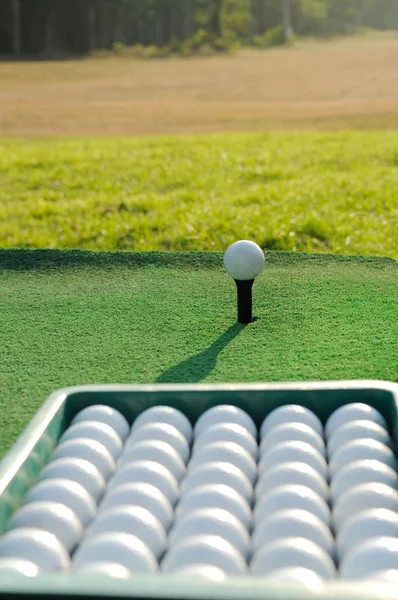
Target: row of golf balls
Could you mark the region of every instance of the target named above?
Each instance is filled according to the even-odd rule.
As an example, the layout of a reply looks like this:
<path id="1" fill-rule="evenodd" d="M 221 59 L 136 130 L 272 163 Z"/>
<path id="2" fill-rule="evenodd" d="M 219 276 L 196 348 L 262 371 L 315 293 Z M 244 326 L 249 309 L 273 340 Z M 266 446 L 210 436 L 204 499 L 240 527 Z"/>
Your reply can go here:
<path id="1" fill-rule="evenodd" d="M 281 565 L 275 564 L 275 569 L 286 564 L 298 567 L 297 558 L 288 558 L 288 551 L 301 554 L 300 563 L 307 554 L 319 553 L 333 557 L 333 539 L 329 530 L 330 514 L 326 501 L 328 496 L 326 454 L 321 423 L 313 413 L 301 407 L 286 406 L 274 411 L 265 419 L 260 432 L 261 441 L 259 451 L 255 440 L 257 432 L 253 422 L 247 414 L 233 407 L 221 406 L 205 412 L 195 425 L 195 441 L 188 475 L 182 482 L 180 492 L 182 499 L 176 509 L 176 522 L 169 536 L 169 548 L 162 562 L 163 571 L 172 571 L 181 567 L 181 560 L 189 569 L 194 561 L 219 562 L 212 555 L 230 558 L 222 567 L 231 574 L 244 573 L 251 553 L 250 531 L 253 485 L 257 476 L 256 458 L 260 456 L 254 520 L 252 573 L 261 575 L 273 569 L 268 554 L 285 556 Z M 116 527 L 124 530 L 129 519 L 135 533 L 141 524 L 140 534 L 148 546 L 126 548 L 127 564 L 132 567 L 131 556 L 135 552 L 144 564 L 134 565 L 136 570 L 156 570 L 157 565 L 144 550 L 150 549 L 158 559 L 166 548 L 165 532 L 170 526 L 173 516 L 172 507 L 180 496 L 177 482 L 183 479 L 193 431 L 186 417 L 174 409 L 159 407 L 146 411 L 135 421 L 130 436 L 127 423 L 121 415 L 106 407 L 92 407 L 79 414 L 61 440 L 52 460 L 42 473 L 42 479 L 55 477 L 57 481 L 51 480 L 62 496 L 63 478 L 77 479 L 71 472 L 81 465 L 81 456 L 88 458 L 102 471 L 103 479 L 83 476 L 82 481 L 98 501 L 105 488 L 105 480 L 113 474 L 96 519 L 87 531 L 88 537 L 74 555 L 74 567 L 90 565 L 100 557 L 116 556 L 115 551 L 101 555 L 100 546 L 121 546 L 131 543 L 131 536 L 124 534 L 108 535 Z M 369 447 L 383 463 L 394 466 L 394 457 L 387 445 L 390 441 L 381 415 L 366 405 L 348 405 L 334 413 L 325 426 L 331 473 L 339 473 L 338 449 L 354 437 L 377 440 Z M 48 526 L 48 512 L 37 504 L 37 491 L 41 485 L 40 497 L 53 490 L 40 484 L 28 494 L 27 500 L 37 512 L 42 508 Z M 331 561 L 320 560 L 316 566 L 320 575 L 327 578 L 335 574 Z M 98 427 L 96 420 L 106 421 L 103 411 L 117 417 L 118 435 L 111 435 L 115 422 Z M 79 518 L 84 525 L 93 520 L 96 509 L 80 511 Z M 9 526 L 16 527 L 23 525 L 25 507 L 16 513 Z M 295 522 L 308 537 L 292 539 Z M 71 551 L 79 538 L 78 532 L 74 539 L 62 540 Z M 271 515 L 287 505 L 288 511 L 275 517 Z M 221 523 L 224 528 L 218 538 L 213 535 Z M 102 441 L 109 452 L 97 452 Z M 289 481 L 293 487 L 279 489 Z M 368 442 L 360 451 L 369 451 Z M 291 536 L 285 540 L 283 529 Z M 312 511 L 299 509 L 300 504 Z M 188 532 L 184 544 L 184 528 Z M 191 537 L 201 533 L 201 539 Z M 300 489 L 294 486 L 305 483 Z M 164 529 L 155 526 L 160 522 Z M 256 553 L 261 547 L 260 558 Z M 342 459 L 340 467 L 347 463 Z"/>

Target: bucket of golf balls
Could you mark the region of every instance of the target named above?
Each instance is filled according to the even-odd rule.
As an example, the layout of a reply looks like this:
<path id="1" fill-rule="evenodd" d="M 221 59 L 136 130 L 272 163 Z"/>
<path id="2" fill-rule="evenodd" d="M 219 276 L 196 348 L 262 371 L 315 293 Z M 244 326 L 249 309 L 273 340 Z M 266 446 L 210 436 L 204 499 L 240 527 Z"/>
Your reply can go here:
<path id="1" fill-rule="evenodd" d="M 181 589 L 188 590 L 193 581 L 225 598 L 239 580 L 243 595 L 275 590 L 308 590 L 321 594 L 332 586 L 342 587 L 353 596 L 372 585 L 398 585 L 398 468 L 396 440 L 398 385 L 380 382 L 342 382 L 337 383 L 225 385 L 89 386 L 64 389 L 50 397 L 0 465 L 0 594 L 5 595 L 23 589 L 44 594 L 70 592 L 94 595 L 105 589 L 127 597 L 168 596 Z"/>

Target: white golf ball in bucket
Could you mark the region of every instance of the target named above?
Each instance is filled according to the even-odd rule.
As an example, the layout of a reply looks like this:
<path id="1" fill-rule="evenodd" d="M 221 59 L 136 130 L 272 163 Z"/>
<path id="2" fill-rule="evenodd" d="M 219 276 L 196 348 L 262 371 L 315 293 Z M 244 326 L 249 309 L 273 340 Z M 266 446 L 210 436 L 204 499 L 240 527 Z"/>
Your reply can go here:
<path id="1" fill-rule="evenodd" d="M 306 442 L 292 441 L 290 442 L 282 442 L 265 452 L 261 458 L 259 464 L 259 477 L 262 477 L 264 473 L 270 469 L 285 463 L 294 462 L 302 462 L 312 467 L 327 481 L 329 475 L 328 466 L 324 457 L 312 446 Z"/>
<path id="2" fill-rule="evenodd" d="M 21 507 L 12 515 L 7 525 L 8 530 L 26 527 L 31 527 L 44 530 L 55 535 L 58 540 L 64 545 L 66 549 L 70 552 L 76 547 L 82 537 L 83 531 L 81 522 L 74 512 L 65 505 L 59 502 L 40 501 L 38 502 L 32 502 Z"/>
<path id="3" fill-rule="evenodd" d="M 12 558 L 0 558 L 0 575 L 8 575 L 14 574 L 19 576 L 32 577 L 39 575 L 40 571 L 39 567 L 34 563 L 30 561 L 24 559 Z"/>
<path id="4" fill-rule="evenodd" d="M 225 581 L 227 576 L 225 572 L 218 568 L 210 565 L 197 564 L 199 565 L 189 565 L 176 570 L 172 572 L 172 577 L 185 578 L 191 580 L 191 578 L 200 579 L 210 580 L 216 582 L 220 582 Z"/>
<path id="5" fill-rule="evenodd" d="M 201 564 L 216 566 L 229 575 L 243 575 L 247 570 L 247 564 L 243 557 L 235 547 L 223 538 L 213 535 L 200 535 L 195 537 L 191 537 L 184 539 L 172 546 L 166 554 L 162 562 L 161 568 L 163 572 L 168 573 L 178 570 L 185 566 Z"/>
<path id="6" fill-rule="evenodd" d="M 120 412 L 115 409 L 105 405 L 93 405 L 84 409 L 75 415 L 71 423 L 71 425 L 87 421 L 97 421 L 106 424 L 114 429 L 123 441 L 125 440 L 130 430 L 129 425 L 125 417 Z"/>
<path id="7" fill-rule="evenodd" d="M 81 522 L 84 528 L 93 520 L 96 514 L 97 507 L 93 498 L 84 487 L 74 481 L 58 478 L 42 481 L 31 488 L 25 497 L 23 503 L 25 505 L 34 502 L 40 502 L 44 501 L 61 503 L 71 509 L 76 516 Z"/>
<path id="8" fill-rule="evenodd" d="M 231 405 L 217 405 L 203 412 L 195 424 L 194 430 L 195 440 L 198 441 L 203 433 L 215 425 L 228 423 L 229 424 L 236 424 L 245 428 L 256 440 L 257 436 L 257 429 L 252 418 L 243 410 L 238 407 Z"/>
<path id="9" fill-rule="evenodd" d="M 254 555 L 251 564 L 251 573 L 255 576 L 266 576 L 278 569 L 289 567 L 300 567 L 308 569 L 315 572 L 321 578 L 327 580 L 333 579 L 336 575 L 336 571 L 334 563 L 330 556 L 325 552 L 315 543 L 307 539 L 290 537 L 281 539 L 262 547 L 260 551 Z"/>
<path id="10" fill-rule="evenodd" d="M 301 567 L 287 567 L 285 568 L 277 569 L 266 575 L 267 582 L 273 583 L 294 584 L 302 585 L 315 591 L 321 591 L 324 585 L 323 580 L 317 573 L 309 569 Z"/>
<path id="11" fill-rule="evenodd" d="M 24 527 L 9 531 L 0 537 L 0 559 L 5 558 L 18 558 L 33 562 L 41 571 L 63 571 L 68 569 L 70 565 L 69 555 L 62 543 L 53 534 L 36 528 Z"/>
<path id="12" fill-rule="evenodd" d="M 241 521 L 232 514 L 226 510 L 214 508 L 202 508 L 185 514 L 179 518 L 169 533 L 169 542 L 171 546 L 188 537 L 195 537 L 199 535 L 216 535 L 230 542 L 242 555 L 247 561 L 251 553 L 251 541 L 247 530 Z"/>
<path id="13" fill-rule="evenodd" d="M 266 434 L 263 438 L 260 445 L 260 456 L 262 456 L 270 449 L 276 445 L 283 442 L 296 441 L 304 442 L 308 443 L 324 456 L 326 453 L 325 445 L 321 436 L 311 427 L 302 423 L 286 423 L 275 427 Z"/>
<path id="14" fill-rule="evenodd" d="M 123 447 L 123 444 L 121 438 L 113 428 L 107 424 L 94 421 L 85 421 L 71 426 L 62 434 L 59 443 L 65 442 L 69 440 L 86 438 L 96 440 L 105 446 L 115 460 L 119 457 Z"/>
<path id="15" fill-rule="evenodd" d="M 261 248 L 254 242 L 247 240 L 240 240 L 229 246 L 224 255 L 224 266 L 227 272 L 233 279 L 243 281 L 255 279 L 263 270 L 265 262 L 264 254 Z"/>
<path id="16" fill-rule="evenodd" d="M 168 530 L 173 519 L 173 510 L 169 501 L 163 493 L 153 485 L 145 483 L 132 483 L 122 485 L 112 489 L 104 497 L 99 507 L 99 514 L 108 509 L 115 507 L 124 505 L 133 506 L 139 506 L 147 509 L 159 520 L 166 531 Z"/>
<path id="17" fill-rule="evenodd" d="M 64 442 L 58 445 L 53 452 L 51 461 L 63 458 L 78 458 L 86 460 L 92 463 L 101 473 L 105 480 L 108 480 L 111 475 L 114 471 L 116 467 L 115 461 L 111 454 L 104 445 L 97 441 L 86 438 L 82 438 L 80 439 L 73 439 Z"/>
<path id="18" fill-rule="evenodd" d="M 233 423 L 218 423 L 205 430 L 196 440 L 193 447 L 193 455 L 199 450 L 208 445 L 215 442 L 233 442 L 243 447 L 256 461 L 258 453 L 258 448 L 256 440 L 250 432 L 243 426 Z"/>
<path id="19" fill-rule="evenodd" d="M 378 508 L 368 510 L 359 512 L 351 517 L 345 522 L 340 531 L 337 538 L 337 547 L 340 560 L 347 555 L 347 553 L 360 544 L 376 537 L 398 537 L 398 514 L 390 510 Z"/>
<path id="20" fill-rule="evenodd" d="M 108 486 L 108 491 L 121 485 L 138 482 L 151 484 L 160 490 L 168 499 L 173 507 L 179 497 L 179 488 L 177 480 L 171 472 L 164 466 L 157 462 L 146 460 L 129 462 L 122 466 L 109 481 Z"/>
<path id="21" fill-rule="evenodd" d="M 184 462 L 181 457 L 170 444 L 159 441 L 149 441 L 135 442 L 130 444 L 121 455 L 119 460 L 118 467 L 137 461 L 142 461 L 142 460 L 158 462 L 171 472 L 178 481 L 182 480 L 186 470 Z"/>
<path id="22" fill-rule="evenodd" d="M 164 423 L 154 423 L 141 426 L 133 430 L 126 441 L 126 447 L 128 447 L 130 443 L 155 440 L 156 441 L 162 441 L 171 445 L 181 457 L 186 464 L 188 460 L 190 453 L 189 445 L 185 437 L 177 428 L 172 425 Z"/>
<path id="23" fill-rule="evenodd" d="M 120 564 L 114 562 L 108 561 L 110 562 L 96 562 L 86 563 L 75 569 L 75 572 L 85 574 L 105 576 L 114 578 L 119 579 L 128 579 L 133 576 L 132 572 L 128 569 Z"/>
<path id="24" fill-rule="evenodd" d="M 167 543 L 167 539 L 165 529 L 157 518 L 148 510 L 142 507 L 131 505 L 123 505 L 111 508 L 100 513 L 96 520 L 91 525 L 86 533 L 86 538 L 98 535 L 104 533 L 125 533 L 134 535 L 147 545 L 157 559 L 164 553 Z"/>
<path id="25" fill-rule="evenodd" d="M 327 440 L 329 440 L 337 429 L 347 424 L 348 422 L 361 420 L 364 421 L 371 421 L 381 426 L 388 431 L 388 427 L 386 421 L 379 411 L 368 405 L 363 403 L 351 403 L 343 406 L 334 411 L 328 419 L 325 426 L 325 435 Z"/>
<path id="26" fill-rule="evenodd" d="M 259 478 L 255 490 L 256 501 L 265 493 L 274 488 L 284 485 L 290 484 L 303 485 L 308 487 L 318 494 L 327 502 L 329 498 L 329 488 L 324 477 L 321 476 L 318 471 L 309 465 L 302 462 L 288 462 L 277 465 L 262 473 Z"/>
<path id="27" fill-rule="evenodd" d="M 180 493 L 182 498 L 191 490 L 202 485 L 219 484 L 230 486 L 243 496 L 247 502 L 251 505 L 253 500 L 253 487 L 248 478 L 239 468 L 228 462 L 210 462 L 197 467 L 193 471 L 188 474 L 181 484 Z"/>
<path id="28" fill-rule="evenodd" d="M 362 511 L 378 508 L 387 509 L 398 513 L 398 491 L 391 488 L 383 484 L 373 483 L 368 483 L 353 487 L 338 498 L 333 508 L 333 520 L 336 531 L 340 531 L 348 519 Z"/>
<path id="29" fill-rule="evenodd" d="M 289 510 L 298 509 L 308 511 L 317 517 L 327 526 L 329 526 L 331 519 L 330 509 L 324 500 L 315 492 L 306 486 L 298 485 L 285 485 L 273 489 L 261 496 L 254 509 L 253 516 L 255 528 L 259 527 L 260 523 L 266 518 L 269 518 L 271 514 L 275 513 L 281 510 Z"/>
<path id="30" fill-rule="evenodd" d="M 38 481 L 57 478 L 68 479 L 82 485 L 93 497 L 97 502 L 102 496 L 106 485 L 105 480 L 100 472 L 94 464 L 86 460 L 77 458 L 59 458 L 61 459 L 52 460 L 42 470 L 39 475 Z"/>
<path id="31" fill-rule="evenodd" d="M 385 445 L 373 439 L 360 439 L 347 443 L 335 452 L 329 463 L 329 467 L 332 479 L 344 468 L 349 464 L 353 463 L 360 460 L 377 460 L 385 464 L 395 470 L 397 470 L 397 460 L 391 449 Z"/>
<path id="32" fill-rule="evenodd" d="M 241 470 L 253 485 L 257 477 L 257 464 L 253 458 L 244 448 L 233 442 L 213 442 L 207 446 L 199 449 L 192 458 L 188 467 L 188 474 L 193 473 L 195 469 L 205 464 L 213 462 L 229 462 Z"/>
<path id="33" fill-rule="evenodd" d="M 393 584 L 398 585 L 398 568 L 394 569 L 382 570 L 372 574 L 369 579 L 373 582 L 377 582 L 389 584 Z"/>
<path id="34" fill-rule="evenodd" d="M 323 427 L 319 418 L 310 410 L 299 405 L 289 404 L 277 408 L 270 412 L 263 421 L 260 430 L 260 436 L 262 440 L 274 427 L 284 424 L 291 423 L 301 423 L 313 428 L 322 438 L 323 432 Z"/>
<path id="35" fill-rule="evenodd" d="M 334 502 L 343 494 L 353 487 L 357 485 L 368 483 L 382 483 L 398 490 L 398 476 L 395 470 L 383 463 L 376 460 L 359 460 L 352 463 L 348 464 L 339 471 L 331 481 L 330 491 Z"/>
<path id="36" fill-rule="evenodd" d="M 351 551 L 347 555 L 340 564 L 340 576 L 344 579 L 366 579 L 371 577 L 373 573 L 376 573 L 382 570 L 398 569 L 398 539 L 394 537 L 380 537 L 373 538 L 357 546 Z"/>
<path id="37" fill-rule="evenodd" d="M 352 421 L 338 428 L 329 439 L 327 447 L 329 457 L 332 457 L 335 452 L 346 443 L 360 439 L 374 439 L 388 446 L 391 445 L 391 440 L 387 431 L 381 426 L 371 421 Z"/>
<path id="38" fill-rule="evenodd" d="M 228 511 L 241 521 L 248 530 L 251 528 L 252 513 L 249 505 L 243 497 L 231 487 L 225 485 L 213 484 L 195 488 L 186 494 L 177 507 L 176 512 L 177 519 L 195 510 L 203 508 L 223 509 Z"/>
<path id="39" fill-rule="evenodd" d="M 157 423 L 165 423 L 173 426 L 184 435 L 189 445 L 192 440 L 192 425 L 184 414 L 180 411 L 172 407 L 166 406 L 155 406 L 143 411 L 133 422 L 131 430 L 132 432 L 145 425 Z"/>
<path id="40" fill-rule="evenodd" d="M 335 553 L 335 544 L 334 539 L 328 526 L 310 511 L 295 509 L 277 511 L 260 521 L 253 534 L 253 552 L 256 554 L 262 547 L 282 538 L 293 537 L 305 538 L 315 543 L 319 546 L 330 556 L 334 559 Z"/>
<path id="41" fill-rule="evenodd" d="M 158 569 L 158 564 L 153 554 L 147 546 L 137 537 L 131 534 L 110 532 L 101 534 L 87 538 L 74 554 L 72 566 L 74 570 L 80 568 L 84 565 L 94 562 L 115 562 L 120 564 L 134 573 L 155 573 Z"/>

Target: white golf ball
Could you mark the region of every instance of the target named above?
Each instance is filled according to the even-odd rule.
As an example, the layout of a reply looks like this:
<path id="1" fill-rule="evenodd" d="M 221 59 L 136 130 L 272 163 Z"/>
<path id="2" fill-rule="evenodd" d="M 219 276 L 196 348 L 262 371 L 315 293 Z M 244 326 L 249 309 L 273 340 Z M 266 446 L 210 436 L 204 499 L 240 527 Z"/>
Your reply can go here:
<path id="1" fill-rule="evenodd" d="M 382 570 L 372 574 L 370 579 L 375 582 L 394 584 L 397 585 L 398 583 L 398 568 L 393 569 Z"/>
<path id="2" fill-rule="evenodd" d="M 111 454 L 115 460 L 118 458 L 123 448 L 123 444 L 121 438 L 113 428 L 106 424 L 94 421 L 85 421 L 71 426 L 63 433 L 58 443 L 62 443 L 72 439 L 79 439 L 86 438 L 95 440 L 104 445 Z"/>
<path id="3" fill-rule="evenodd" d="M 174 426 L 166 423 L 152 423 L 150 424 L 141 426 L 133 430 L 126 441 L 126 448 L 131 443 L 145 441 L 152 441 L 152 440 L 165 442 L 171 445 L 181 457 L 186 465 L 190 455 L 190 449 L 187 440 L 183 434 Z"/>
<path id="4" fill-rule="evenodd" d="M 348 520 L 359 512 L 371 509 L 380 508 L 386 509 L 398 512 L 398 491 L 391 488 L 383 484 L 375 483 L 368 483 L 353 487 L 338 498 L 333 508 L 333 520 L 336 531 L 340 532 L 343 526 Z"/>
<path id="5" fill-rule="evenodd" d="M 367 483 L 381 483 L 388 485 L 394 489 L 398 489 L 398 476 L 395 470 L 380 461 L 374 460 L 358 460 L 343 467 L 334 477 L 331 482 L 330 490 L 332 499 L 335 501 L 343 494 L 354 486 Z"/>
<path id="6" fill-rule="evenodd" d="M 11 574 L 20 575 L 28 577 L 34 577 L 39 575 L 40 571 L 39 567 L 34 563 L 30 561 L 24 559 L 12 558 L 0 558 L 0 574 L 3 575 Z"/>
<path id="7" fill-rule="evenodd" d="M 344 579 L 368 579 L 372 574 L 383 570 L 398 569 L 398 539 L 394 537 L 380 537 L 371 539 L 353 548 L 340 563 L 340 576 Z"/>
<path id="8" fill-rule="evenodd" d="M 257 477 L 257 464 L 253 458 L 244 448 L 233 442 L 214 442 L 197 450 L 193 456 L 188 466 L 188 473 L 192 474 L 197 467 L 213 462 L 228 462 L 240 469 L 248 478 L 253 485 Z"/>
<path id="9" fill-rule="evenodd" d="M 228 511 L 241 521 L 249 531 L 251 527 L 252 515 L 250 507 L 246 500 L 235 490 L 229 486 L 216 484 L 210 484 L 195 488 L 186 494 L 177 507 L 175 516 L 179 519 L 192 511 L 204 508 L 223 509 Z"/>
<path id="10" fill-rule="evenodd" d="M 233 442 L 243 447 L 256 461 L 258 453 L 258 448 L 257 443 L 254 437 L 246 428 L 234 423 L 220 423 L 207 428 L 195 442 L 193 448 L 193 455 L 202 448 L 214 442 Z"/>
<path id="11" fill-rule="evenodd" d="M 165 423 L 173 426 L 183 434 L 189 445 L 191 442 L 193 433 L 191 424 L 185 415 L 180 411 L 172 407 L 166 406 L 155 406 L 143 411 L 134 421 L 132 425 L 131 432 L 135 431 L 136 429 L 145 425 L 157 423 Z"/>
<path id="12" fill-rule="evenodd" d="M 80 439 L 72 439 L 62 443 L 56 447 L 52 455 L 51 461 L 61 458 L 78 458 L 87 460 L 93 464 L 101 473 L 105 480 L 108 480 L 110 476 L 114 471 L 116 467 L 116 463 L 108 449 L 101 443 L 91 439 L 85 438 Z"/>
<path id="13" fill-rule="evenodd" d="M 69 552 L 73 551 L 79 542 L 83 534 L 83 530 L 81 522 L 72 510 L 65 505 L 58 502 L 41 501 L 37 502 L 32 502 L 21 507 L 12 515 L 7 525 L 8 530 L 26 527 L 41 529 L 55 535 L 58 540 L 62 543 Z"/>
<path id="14" fill-rule="evenodd" d="M 378 424 L 371 421 L 351 421 L 340 427 L 336 430 L 330 438 L 327 445 L 329 457 L 332 457 L 335 452 L 346 443 L 360 439 L 374 439 L 388 446 L 391 446 L 391 440 L 387 431 Z"/>
<path id="15" fill-rule="evenodd" d="M 163 572 L 168 573 L 178 570 L 185 566 L 201 564 L 214 566 L 220 569 L 229 575 L 243 575 L 247 570 L 247 564 L 243 557 L 236 548 L 223 538 L 213 535 L 200 535 L 195 537 L 191 537 L 184 539 L 172 546 L 166 554 L 162 562 L 161 568 Z"/>
<path id="16" fill-rule="evenodd" d="M 305 510 L 295 509 L 275 511 L 267 517 L 260 521 L 253 534 L 253 551 L 255 555 L 262 547 L 271 543 L 279 539 L 290 537 L 297 537 L 307 539 L 315 543 L 323 549 L 327 554 L 333 558 L 335 557 L 335 544 L 334 539 L 328 526 L 311 512 Z"/>
<path id="17" fill-rule="evenodd" d="M 116 471 L 115 475 L 108 481 L 108 491 L 118 486 L 130 483 L 138 482 L 151 484 L 160 490 L 168 499 L 173 507 L 179 498 L 179 486 L 177 481 L 173 474 L 164 466 L 157 462 L 146 460 L 141 461 L 131 462 L 120 466 L 120 470 Z"/>
<path id="18" fill-rule="evenodd" d="M 390 510 L 380 508 L 376 508 L 356 513 L 346 521 L 339 532 L 337 539 L 337 547 L 339 554 L 341 560 L 350 551 L 358 545 L 372 538 L 379 537 L 398 537 L 398 514 Z"/>
<path id="19" fill-rule="evenodd" d="M 104 533 L 125 533 L 134 535 L 148 546 L 156 558 L 162 557 L 167 545 L 167 539 L 165 529 L 157 518 L 148 510 L 142 507 L 131 505 L 130 506 L 122 505 L 102 511 L 86 532 L 85 540 L 89 537 Z"/>
<path id="20" fill-rule="evenodd" d="M 301 567 L 287 567 L 285 568 L 277 569 L 266 575 L 267 584 L 269 582 L 293 584 L 303 585 L 308 588 L 315 591 L 321 591 L 324 585 L 322 578 L 315 572 L 309 569 Z"/>
<path id="21" fill-rule="evenodd" d="M 329 440 L 336 430 L 342 426 L 346 425 L 348 422 L 361 420 L 364 421 L 371 421 L 381 426 L 388 431 L 388 427 L 386 421 L 379 411 L 368 405 L 363 403 L 350 403 L 352 404 L 347 404 L 334 411 L 328 419 L 325 426 L 325 435 L 327 440 Z"/>
<path id="22" fill-rule="evenodd" d="M 261 248 L 254 242 L 246 240 L 240 240 L 229 246 L 224 255 L 224 266 L 228 274 L 235 280 L 251 280 L 257 277 L 263 270 L 265 262 L 264 254 Z"/>
<path id="23" fill-rule="evenodd" d="M 291 485 L 287 484 L 273 489 L 263 494 L 255 506 L 253 514 L 254 522 L 256 529 L 265 518 L 269 518 L 271 514 L 275 513 L 281 510 L 289 510 L 298 509 L 308 511 L 320 519 L 326 526 L 330 526 L 331 518 L 330 509 L 324 500 L 315 492 L 306 486 L 298 485 Z"/>
<path id="24" fill-rule="evenodd" d="M 329 501 L 329 488 L 324 477 L 321 476 L 319 472 L 309 465 L 302 462 L 288 462 L 277 465 L 262 473 L 259 478 L 255 490 L 255 494 L 256 502 L 265 493 L 274 488 L 284 485 L 290 484 L 303 485 L 308 487 L 321 496 L 325 501 Z"/>
<path id="25" fill-rule="evenodd" d="M 110 577 L 118 579 L 128 579 L 133 576 L 132 572 L 128 569 L 120 564 L 113 562 L 93 562 L 89 563 L 86 563 L 75 569 L 75 572 L 80 573 L 97 575 Z"/>
<path id="26" fill-rule="evenodd" d="M 324 457 L 312 446 L 306 442 L 294 441 L 289 442 L 282 442 L 266 451 L 262 456 L 259 463 L 259 478 L 270 469 L 276 466 L 280 466 L 285 463 L 296 462 L 302 462 L 312 467 L 327 481 L 329 474 L 328 466 Z"/>
<path id="27" fill-rule="evenodd" d="M 396 470 L 398 465 L 396 457 L 390 448 L 380 442 L 373 439 L 360 439 L 346 443 L 334 453 L 329 463 L 329 468 L 332 480 L 336 477 L 339 472 L 349 464 L 362 460 L 377 460 Z"/>
<path id="28" fill-rule="evenodd" d="M 68 479 L 76 482 L 83 486 L 94 498 L 98 502 L 104 492 L 106 484 L 105 480 L 100 472 L 94 464 L 86 460 L 78 458 L 59 458 L 61 459 L 52 460 L 42 470 L 39 475 L 38 481 L 57 478 Z"/>
<path id="29" fill-rule="evenodd" d="M 9 531 L 0 537 L 0 558 L 15 558 L 24 559 L 37 565 L 40 570 L 45 571 L 63 571 L 69 569 L 70 563 L 68 552 L 58 539 L 51 533 L 36 528 L 24 527 Z"/>
<path id="30" fill-rule="evenodd" d="M 265 435 L 262 440 L 260 446 L 260 456 L 262 456 L 270 449 L 279 443 L 291 441 L 299 441 L 308 443 L 324 456 L 326 455 L 326 451 L 324 442 L 321 436 L 311 427 L 302 423 L 287 423 L 276 426 Z"/>
<path id="31" fill-rule="evenodd" d="M 225 580 L 227 576 L 225 572 L 218 568 L 210 565 L 198 564 L 200 565 L 189 565 L 180 569 L 173 571 L 172 576 L 174 577 L 192 579 L 190 578 L 210 580 L 216 582 L 221 582 Z"/>
<path id="32" fill-rule="evenodd" d="M 201 535 L 216 535 L 226 540 L 239 551 L 246 560 L 250 559 L 251 551 L 251 541 L 247 530 L 241 521 L 228 511 L 222 509 L 210 508 L 203 508 L 185 514 L 179 518 L 169 533 L 169 542 L 171 546 L 186 538 Z"/>
<path id="33" fill-rule="evenodd" d="M 265 576 L 279 569 L 289 567 L 301 567 L 313 571 L 323 579 L 329 580 L 334 579 L 336 572 L 334 563 L 330 556 L 325 552 L 318 545 L 311 541 L 303 538 L 291 537 L 278 540 L 262 547 L 260 551 L 255 555 L 251 563 L 251 573 L 256 576 Z"/>
<path id="34" fill-rule="evenodd" d="M 75 415 L 71 423 L 73 425 L 86 421 L 96 421 L 107 424 L 115 430 L 122 440 L 123 442 L 128 435 L 130 428 L 127 420 L 120 412 L 115 409 L 105 405 L 93 405 L 84 409 Z"/>
<path id="35" fill-rule="evenodd" d="M 274 427 L 284 424 L 291 423 L 302 423 L 314 429 L 318 435 L 323 436 L 323 427 L 319 418 L 310 410 L 299 405 L 294 405 L 292 404 L 279 407 L 270 412 L 263 421 L 260 430 L 260 436 L 262 440 Z"/>
<path id="36" fill-rule="evenodd" d="M 85 528 L 93 519 L 96 514 L 97 507 L 93 498 L 84 487 L 74 481 L 58 478 L 42 481 L 31 488 L 25 497 L 23 503 L 25 505 L 34 502 L 40 502 L 44 501 L 61 503 L 70 508 Z"/>
<path id="37" fill-rule="evenodd" d="M 184 462 L 181 457 L 169 443 L 158 441 L 149 441 L 135 442 L 130 444 L 121 455 L 118 464 L 119 468 L 133 462 L 140 461 L 151 461 L 158 462 L 171 472 L 179 483 L 185 474 L 186 470 Z"/>
<path id="38" fill-rule="evenodd" d="M 74 554 L 72 566 L 74 570 L 92 562 L 114 562 L 123 566 L 134 573 L 155 573 L 158 569 L 158 564 L 153 554 L 147 546 L 137 537 L 130 534 L 113 532 L 109 532 L 87 538 L 80 546 Z"/>
<path id="39" fill-rule="evenodd" d="M 228 462 L 210 462 L 198 467 L 188 474 L 186 478 L 181 482 L 180 493 L 182 498 L 191 490 L 202 485 L 219 484 L 230 486 L 243 496 L 247 502 L 251 505 L 253 501 L 253 487 L 248 478 L 239 468 Z"/>
<path id="40" fill-rule="evenodd" d="M 208 429 L 213 426 L 226 423 L 239 425 L 245 428 L 257 440 L 257 429 L 252 418 L 243 410 L 238 407 L 231 405 L 217 405 L 203 412 L 196 422 L 194 429 L 195 441 L 199 440 L 201 435 Z"/>
<path id="41" fill-rule="evenodd" d="M 159 520 L 166 531 L 168 530 L 173 519 L 173 509 L 168 499 L 159 489 L 152 485 L 147 483 L 131 483 L 118 486 L 110 490 L 104 497 L 99 507 L 99 514 L 111 508 L 124 505 L 135 506 L 139 506 L 147 509 Z"/>

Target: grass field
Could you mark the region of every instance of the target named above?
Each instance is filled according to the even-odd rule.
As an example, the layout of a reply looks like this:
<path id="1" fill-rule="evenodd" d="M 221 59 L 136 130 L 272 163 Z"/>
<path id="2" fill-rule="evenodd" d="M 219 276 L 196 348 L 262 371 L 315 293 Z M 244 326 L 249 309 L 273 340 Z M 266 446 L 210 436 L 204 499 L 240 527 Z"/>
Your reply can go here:
<path id="1" fill-rule="evenodd" d="M 373 129 L 398 127 L 398 83 L 397 70 L 398 36 L 393 32 L 388 34 L 323 43 L 315 42 L 301 42 L 296 47 L 266 51 L 243 50 L 235 55 L 205 58 L 146 61 L 127 59 L 94 59 L 68 62 L 0 63 L 0 136 L 26 135 L 39 136 L 68 134 L 77 135 L 111 135 L 195 133 L 222 131 L 250 131 L 306 129 Z"/>
<path id="2" fill-rule="evenodd" d="M 285 253 L 266 253 L 266 269 L 254 284 L 254 315 L 259 319 L 247 326 L 236 325 L 235 284 L 222 268 L 222 253 L 100 253 L 45 251 L 4 251 L 0 252 L 0 345 L 2 352 L 0 375 L 0 399 L 1 421 L 0 454 L 11 444 L 49 393 L 62 386 L 92 383 L 213 382 L 287 381 L 368 378 L 398 381 L 398 314 L 396 308 L 398 293 L 398 263 L 389 259 L 369 259 Z"/>
<path id="3" fill-rule="evenodd" d="M 98 249 L 167 250 L 222 250 L 238 238 L 254 239 L 265 249 L 383 255 L 398 258 L 398 146 L 396 133 L 361 132 L 351 133 L 229 134 L 213 136 L 87 139 L 8 140 L 0 142 L 0 247 L 74 247 Z"/>

